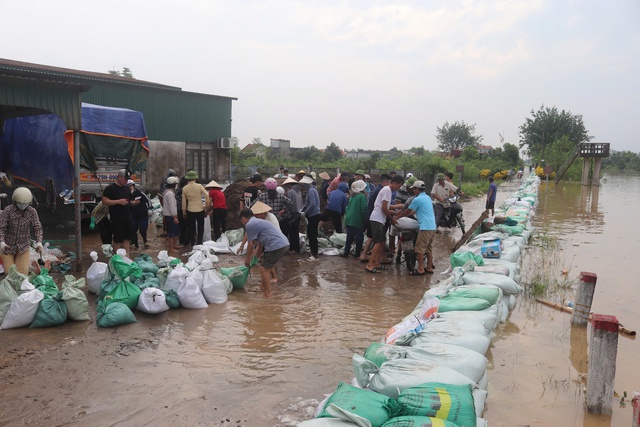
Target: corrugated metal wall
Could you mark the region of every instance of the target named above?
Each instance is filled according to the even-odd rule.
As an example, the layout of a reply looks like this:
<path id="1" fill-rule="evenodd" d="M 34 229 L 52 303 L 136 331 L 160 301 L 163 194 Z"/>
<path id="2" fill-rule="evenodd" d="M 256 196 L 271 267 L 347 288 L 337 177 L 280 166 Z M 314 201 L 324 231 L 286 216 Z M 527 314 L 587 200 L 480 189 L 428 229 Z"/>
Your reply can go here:
<path id="1" fill-rule="evenodd" d="M 91 82 L 91 90 L 83 95 L 83 101 L 102 105 L 132 109 L 143 112 L 149 139 L 171 141 L 181 141 L 213 143 L 219 137 L 231 137 L 232 102 L 233 98 L 224 97 L 172 90 L 131 86 L 98 82 Z"/>

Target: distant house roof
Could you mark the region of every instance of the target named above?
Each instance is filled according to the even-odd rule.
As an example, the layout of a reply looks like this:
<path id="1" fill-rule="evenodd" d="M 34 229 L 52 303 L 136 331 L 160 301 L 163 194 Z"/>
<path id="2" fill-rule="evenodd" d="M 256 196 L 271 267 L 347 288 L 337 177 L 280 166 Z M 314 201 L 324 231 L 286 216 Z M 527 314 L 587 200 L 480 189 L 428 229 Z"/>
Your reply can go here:
<path id="1" fill-rule="evenodd" d="M 256 145 L 252 143 L 248 144 L 240 151 L 245 152 L 251 152 L 255 151 L 256 147 Z"/>

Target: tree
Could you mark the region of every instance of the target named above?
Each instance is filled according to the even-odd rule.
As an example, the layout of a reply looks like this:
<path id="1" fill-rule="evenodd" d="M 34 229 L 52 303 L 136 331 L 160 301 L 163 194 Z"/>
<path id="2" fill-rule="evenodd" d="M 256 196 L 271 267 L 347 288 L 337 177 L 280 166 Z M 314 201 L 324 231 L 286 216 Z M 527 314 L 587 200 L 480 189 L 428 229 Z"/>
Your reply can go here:
<path id="1" fill-rule="evenodd" d="M 131 79 L 134 79 L 132 72 L 129 68 L 125 67 L 123 67 L 122 71 L 114 70 L 109 70 L 108 73 L 112 75 L 115 75 Z"/>
<path id="2" fill-rule="evenodd" d="M 575 115 L 568 111 L 563 110 L 559 112 L 556 107 L 548 108 L 543 105 L 537 112 L 531 111 L 532 118 L 526 118 L 525 123 L 520 126 L 519 131 L 520 140 L 519 147 L 526 149 L 528 155 L 539 159 L 547 146 L 566 136 L 574 147 L 581 143 L 590 141 L 593 137 L 588 135 L 581 115 Z"/>
<path id="3" fill-rule="evenodd" d="M 326 147 L 324 152 L 323 159 L 325 162 L 329 162 L 336 161 L 343 157 L 342 151 L 340 149 L 333 141 L 329 146 Z"/>
<path id="4" fill-rule="evenodd" d="M 426 152 L 425 148 L 422 146 L 418 147 L 412 147 L 409 151 L 414 153 L 415 155 L 420 156 L 424 155 Z"/>
<path id="5" fill-rule="evenodd" d="M 314 146 L 305 147 L 301 150 L 294 152 L 294 158 L 308 162 L 314 160 L 318 157 L 320 153 L 319 149 Z"/>
<path id="6" fill-rule="evenodd" d="M 475 147 L 471 146 L 464 148 L 461 158 L 464 161 L 470 161 L 479 159 L 480 155 Z"/>
<path id="7" fill-rule="evenodd" d="M 438 148 L 442 151 L 449 152 L 454 149 L 464 149 L 471 146 L 477 147 L 483 139 L 483 135 L 475 136 L 475 124 L 471 125 L 467 124 L 463 121 L 457 121 L 452 124 L 446 123 L 441 127 L 437 128 L 436 139 L 438 143 Z"/>
<path id="8" fill-rule="evenodd" d="M 520 160 L 519 151 L 518 147 L 513 144 L 505 143 L 503 149 L 502 157 L 509 165 L 513 167 L 517 166 Z"/>

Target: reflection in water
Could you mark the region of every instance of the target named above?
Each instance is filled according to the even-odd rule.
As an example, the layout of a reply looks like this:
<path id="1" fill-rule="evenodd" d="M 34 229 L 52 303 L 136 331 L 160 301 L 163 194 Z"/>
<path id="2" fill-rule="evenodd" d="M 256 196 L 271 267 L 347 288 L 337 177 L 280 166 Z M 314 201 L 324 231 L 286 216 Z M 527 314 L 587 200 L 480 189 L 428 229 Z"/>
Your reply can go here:
<path id="1" fill-rule="evenodd" d="M 574 368 L 579 374 L 587 374 L 588 347 L 587 332 L 587 327 L 572 325 L 570 331 L 570 353 L 569 357 Z"/>

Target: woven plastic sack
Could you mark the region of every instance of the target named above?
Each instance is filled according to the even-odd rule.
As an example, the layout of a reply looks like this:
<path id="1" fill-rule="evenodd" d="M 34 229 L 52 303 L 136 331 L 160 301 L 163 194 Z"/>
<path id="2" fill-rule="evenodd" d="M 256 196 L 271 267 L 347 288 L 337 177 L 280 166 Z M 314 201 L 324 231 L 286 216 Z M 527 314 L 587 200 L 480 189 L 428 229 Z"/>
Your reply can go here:
<path id="1" fill-rule="evenodd" d="M 91 265 L 88 269 L 86 275 L 86 282 L 89 292 L 96 294 L 98 294 L 100 289 L 100 285 L 103 281 L 108 270 L 108 266 L 105 262 L 97 262 L 98 256 L 96 251 L 91 251 L 90 256 L 94 262 Z"/>
<path id="2" fill-rule="evenodd" d="M 85 278 L 76 279 L 73 275 L 65 275 L 65 281 L 62 286 L 61 296 L 61 300 L 66 304 L 68 317 L 73 320 L 78 321 L 90 320 L 88 312 L 88 302 L 85 294 L 82 290 L 85 286 Z"/>
<path id="3" fill-rule="evenodd" d="M 2 322 L 0 329 L 7 329 L 25 327 L 30 325 L 34 318 L 38 309 L 39 304 L 44 298 L 44 294 L 40 291 L 32 287 L 33 288 L 21 294 L 13 301 Z"/>
<path id="4" fill-rule="evenodd" d="M 164 292 L 158 288 L 148 287 L 143 289 L 138 299 L 137 310 L 150 314 L 156 314 L 170 309 L 166 302 L 166 298 Z"/>
<path id="5" fill-rule="evenodd" d="M 182 306 L 189 309 L 200 309 L 207 308 L 208 305 L 200 289 L 200 285 L 196 281 L 192 275 L 189 275 L 176 291 L 180 300 Z"/>
<path id="6" fill-rule="evenodd" d="M 176 309 L 180 307 L 181 305 L 178 295 L 176 291 L 171 289 L 161 288 L 165 295 L 165 300 L 170 309 Z"/>
<path id="7" fill-rule="evenodd" d="M 98 301 L 103 300 L 108 293 L 110 293 L 121 280 L 118 278 L 109 276 L 101 283 L 100 288 L 98 294 Z"/>
<path id="8" fill-rule="evenodd" d="M 461 426 L 476 427 L 476 415 L 471 387 L 468 385 L 455 385 L 433 382 L 435 383 L 427 383 L 405 389 L 398 396 L 397 401 L 401 408 L 401 415 L 406 416 L 423 416 L 447 420 Z"/>
<path id="9" fill-rule="evenodd" d="M 34 278 L 32 282 L 35 287 L 39 290 L 45 294 L 45 298 L 53 298 L 58 294 L 59 290 L 53 279 L 49 274 L 48 269 L 42 268 L 39 275 Z"/>
<path id="10" fill-rule="evenodd" d="M 232 284 L 234 289 L 243 289 L 248 279 L 249 274 L 250 270 L 258 261 L 257 257 L 253 256 L 251 260 L 249 268 L 244 265 L 240 266 L 224 268 L 220 268 L 220 274 L 224 275 L 230 280 Z"/>
<path id="11" fill-rule="evenodd" d="M 115 302 L 119 302 L 123 303 L 131 310 L 136 308 L 141 291 L 137 286 L 126 280 L 122 280 L 105 296 L 104 301 L 108 304 Z"/>
<path id="12" fill-rule="evenodd" d="M 125 324 L 134 323 L 137 321 L 132 311 L 125 304 L 118 302 L 107 303 L 105 300 L 98 302 L 97 311 L 96 323 L 98 327 L 103 328 L 113 327 Z"/>
<path id="13" fill-rule="evenodd" d="M 138 264 L 134 262 L 129 262 L 129 259 L 118 254 L 116 254 L 110 258 L 109 263 L 109 269 L 113 275 L 121 279 L 125 280 L 131 276 L 136 277 L 141 277 L 142 271 Z"/>
<path id="14" fill-rule="evenodd" d="M 18 294 L 13 287 L 9 281 L 3 280 L 0 283 L 0 323 L 2 322 L 13 301 L 18 298 Z"/>
<path id="15" fill-rule="evenodd" d="M 460 267 L 464 266 L 469 260 L 475 261 L 476 265 L 480 266 L 484 265 L 484 261 L 482 256 L 469 251 L 464 252 L 460 253 L 457 252 L 450 255 L 451 268 Z"/>
<path id="16" fill-rule="evenodd" d="M 169 273 L 167 279 L 164 284 L 163 287 L 177 291 L 177 290 L 186 279 L 190 272 L 184 265 L 180 263 L 173 268 Z"/>
<path id="17" fill-rule="evenodd" d="M 233 246 L 241 242 L 244 236 L 244 231 L 243 227 L 238 229 L 225 231 L 224 234 L 226 237 L 228 246 Z"/>
<path id="18" fill-rule="evenodd" d="M 30 328 L 51 327 L 60 325 L 66 322 L 68 313 L 67 305 L 58 298 L 44 298 L 40 303 L 34 318 L 30 325 Z"/>
<path id="19" fill-rule="evenodd" d="M 340 382 L 336 389 L 327 400 L 323 409 L 318 416 L 318 418 L 333 417 L 343 418 L 343 413 L 339 415 L 336 411 L 328 410 L 332 405 L 350 413 L 369 420 L 371 427 L 380 427 L 387 421 L 395 416 L 400 415 L 400 408 L 395 400 L 370 390 L 358 388 L 344 382 Z"/>
<path id="20" fill-rule="evenodd" d="M 202 271 L 203 275 L 202 284 L 202 292 L 206 301 L 213 304 L 224 304 L 228 299 L 227 287 L 221 278 L 211 264 L 210 268 L 205 269 Z"/>
<path id="21" fill-rule="evenodd" d="M 158 272 L 159 268 L 157 265 L 153 263 L 152 258 L 148 255 L 142 254 L 135 258 L 135 263 L 139 266 L 143 273 L 152 273 L 154 276 Z"/>
<path id="22" fill-rule="evenodd" d="M 10 266 L 8 272 L 4 278 L 0 283 L 5 283 L 10 285 L 16 292 L 21 293 L 21 285 L 24 280 L 28 277 L 22 274 L 17 271 L 15 264 Z"/>

